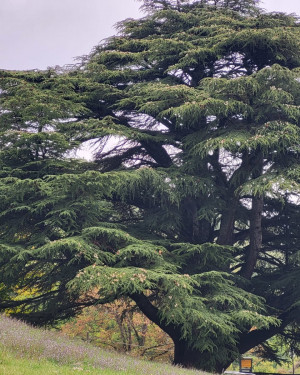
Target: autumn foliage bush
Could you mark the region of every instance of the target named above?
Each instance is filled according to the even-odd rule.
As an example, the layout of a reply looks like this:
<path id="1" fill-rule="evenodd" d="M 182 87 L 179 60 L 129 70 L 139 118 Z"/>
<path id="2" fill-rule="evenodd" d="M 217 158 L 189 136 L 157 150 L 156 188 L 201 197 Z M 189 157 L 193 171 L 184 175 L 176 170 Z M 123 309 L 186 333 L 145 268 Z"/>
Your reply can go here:
<path id="1" fill-rule="evenodd" d="M 136 306 L 130 301 L 126 299 L 121 299 L 109 304 L 92 306 L 84 310 L 80 315 L 66 323 L 61 328 L 63 333 L 73 337 L 78 337 L 91 342 L 95 345 L 108 349 L 111 348 L 118 351 L 128 353 L 137 357 L 142 357 L 159 361 L 168 362 L 173 359 L 173 343 L 169 336 L 137 310 Z"/>

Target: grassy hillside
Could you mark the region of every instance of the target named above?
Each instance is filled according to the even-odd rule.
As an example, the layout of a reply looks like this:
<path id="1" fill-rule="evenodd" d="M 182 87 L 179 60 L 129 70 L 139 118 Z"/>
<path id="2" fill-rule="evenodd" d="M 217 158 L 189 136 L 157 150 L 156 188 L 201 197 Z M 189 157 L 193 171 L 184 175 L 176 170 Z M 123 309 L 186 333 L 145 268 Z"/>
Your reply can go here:
<path id="1" fill-rule="evenodd" d="M 79 341 L 71 340 L 55 332 L 33 328 L 21 322 L 0 315 L 0 375 L 35 375 L 39 374 L 46 375 L 54 374 L 65 375 L 73 374 L 106 375 L 190 375 L 203 374 L 202 372 L 193 370 L 184 370 L 169 365 L 143 361 L 113 352 L 106 351 L 96 348 L 89 344 Z"/>
<path id="2" fill-rule="evenodd" d="M 42 359 L 38 360 L 22 358 L 16 356 L 14 352 L 0 345 L 0 375 L 53 375 L 57 374 L 62 375 L 68 375 L 75 374 L 79 371 L 79 374 L 106 375 L 111 375 L 130 374 L 130 372 L 117 371 L 109 370 L 102 370 L 93 368 L 87 365 L 79 366 L 75 364 L 73 365 L 62 365 L 49 360 L 44 360 Z"/>

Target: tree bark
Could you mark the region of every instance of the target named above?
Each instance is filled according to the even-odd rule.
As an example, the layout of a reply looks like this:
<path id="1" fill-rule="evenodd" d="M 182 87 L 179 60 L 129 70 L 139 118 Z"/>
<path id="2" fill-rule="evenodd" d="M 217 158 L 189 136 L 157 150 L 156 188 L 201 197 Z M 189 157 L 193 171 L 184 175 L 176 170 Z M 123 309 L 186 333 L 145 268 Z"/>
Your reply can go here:
<path id="1" fill-rule="evenodd" d="M 184 241 L 191 243 L 197 244 L 201 244 L 209 241 L 212 229 L 210 224 L 207 220 L 198 218 L 198 206 L 196 198 L 186 196 L 183 200 L 181 207 L 181 211 L 183 219 L 183 225 L 182 234 Z"/>
<path id="2" fill-rule="evenodd" d="M 226 369 L 232 362 L 235 358 L 227 358 L 227 361 L 220 363 L 216 362 L 213 366 L 211 362 L 211 357 L 215 356 L 213 352 L 203 351 L 190 347 L 187 341 L 180 338 L 176 340 L 173 340 L 175 345 L 174 354 L 174 364 L 182 366 L 186 368 L 192 368 L 204 371 L 222 374 Z"/>
<path id="3" fill-rule="evenodd" d="M 153 305 L 145 295 L 136 293 L 129 296 L 133 299 L 139 308 L 144 314 L 149 319 L 156 324 L 165 332 L 170 336 L 174 343 L 174 359 L 173 363 L 187 368 L 193 368 L 205 371 L 208 371 L 216 373 L 220 373 L 228 367 L 232 360 L 228 359 L 228 363 L 217 363 L 212 369 L 209 359 L 215 354 L 207 351 L 202 352 L 201 350 L 192 348 L 189 341 L 182 338 L 182 335 L 180 327 L 169 323 L 160 318 L 158 309 Z"/>
<path id="4" fill-rule="evenodd" d="M 156 142 L 150 141 L 140 141 L 141 145 L 145 148 L 149 155 L 155 160 L 157 164 L 161 167 L 167 168 L 171 166 L 173 162 L 167 151 L 164 149 L 163 145 Z"/>
<path id="5" fill-rule="evenodd" d="M 201 361 L 202 353 L 198 350 L 190 348 L 185 340 L 184 340 L 179 339 L 174 341 L 175 348 L 174 349 L 174 364 L 182 366 L 186 368 L 193 368 L 202 369 L 203 363 L 201 363 Z"/>
<path id="6" fill-rule="evenodd" d="M 170 336 L 174 343 L 174 364 L 182 366 L 188 368 L 194 368 L 201 369 L 205 370 L 205 362 L 204 364 L 201 352 L 199 350 L 193 349 L 189 346 L 189 342 L 181 338 L 182 334 L 181 333 L 180 327 L 176 326 L 173 324 L 168 323 L 159 317 L 159 312 L 157 308 L 153 305 L 145 295 L 136 293 L 129 296 L 135 301 L 135 302 L 139 308 L 150 320 L 156 324 L 165 332 Z"/>
<path id="7" fill-rule="evenodd" d="M 241 276 L 247 279 L 251 278 L 255 268 L 259 252 L 262 246 L 262 217 L 263 207 L 264 201 L 262 196 L 257 197 L 253 197 L 252 202 L 252 209 L 250 223 L 250 242 L 246 256 L 245 262 L 241 270 Z"/>
<path id="8" fill-rule="evenodd" d="M 168 323 L 162 319 L 161 319 L 159 315 L 159 311 L 149 300 L 144 294 L 143 294 L 134 293 L 129 296 L 137 305 L 147 318 L 157 325 L 173 339 L 173 342 L 180 334 L 180 327 L 178 327 L 173 324 Z"/>
<path id="9" fill-rule="evenodd" d="M 253 330 L 249 332 L 241 334 L 239 338 L 238 350 L 240 354 L 243 354 L 254 347 L 269 339 L 275 335 L 281 333 L 285 328 L 292 321 L 291 316 L 292 316 L 291 311 L 287 312 L 284 312 L 277 318 L 281 320 L 281 324 L 277 326 L 272 326 L 272 327 L 259 330 Z"/>
<path id="10" fill-rule="evenodd" d="M 262 214 L 263 210 L 264 200 L 262 195 L 254 195 L 252 198 L 252 206 L 250 220 L 250 228 L 249 239 L 250 243 L 246 253 L 245 262 L 241 269 L 241 276 L 247 279 L 251 278 L 254 271 L 256 265 L 259 252 L 262 246 Z M 263 155 L 260 153 L 258 153 L 255 159 L 254 168 L 252 173 L 252 177 L 254 180 L 262 175 L 263 171 Z"/>
<path id="11" fill-rule="evenodd" d="M 220 226 L 219 234 L 217 242 L 220 245 L 233 245 L 234 239 L 234 227 L 236 211 L 238 206 L 239 200 L 239 198 L 233 196 L 229 201 L 227 209 L 223 213 Z"/>

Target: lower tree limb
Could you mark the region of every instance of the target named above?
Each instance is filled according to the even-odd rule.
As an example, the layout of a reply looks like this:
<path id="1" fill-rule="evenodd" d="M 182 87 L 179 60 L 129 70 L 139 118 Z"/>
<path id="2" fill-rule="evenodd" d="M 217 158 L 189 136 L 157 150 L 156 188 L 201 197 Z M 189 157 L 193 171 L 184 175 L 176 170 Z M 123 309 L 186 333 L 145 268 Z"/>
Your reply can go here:
<path id="1" fill-rule="evenodd" d="M 238 348 L 241 355 L 256 346 L 264 342 L 274 336 L 283 332 L 283 331 L 292 321 L 290 312 L 283 312 L 278 318 L 282 323 L 277 326 L 272 326 L 269 328 L 258 330 L 253 330 L 249 332 L 241 334 L 239 340 Z"/>

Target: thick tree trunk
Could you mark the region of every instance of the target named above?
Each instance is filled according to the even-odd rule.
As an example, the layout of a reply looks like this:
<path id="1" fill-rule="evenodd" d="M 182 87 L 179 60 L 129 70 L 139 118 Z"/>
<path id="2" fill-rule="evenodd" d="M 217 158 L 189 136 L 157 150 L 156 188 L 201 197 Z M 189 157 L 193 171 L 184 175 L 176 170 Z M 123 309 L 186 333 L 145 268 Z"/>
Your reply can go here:
<path id="1" fill-rule="evenodd" d="M 234 227 L 236 211 L 238 206 L 239 201 L 238 197 L 233 196 L 229 201 L 228 206 L 224 212 L 223 213 L 220 226 L 219 234 L 217 242 L 220 245 L 233 245 L 234 239 Z"/>
<path id="2" fill-rule="evenodd" d="M 174 354 L 174 364 L 182 366 L 186 368 L 192 368 L 217 374 L 223 373 L 226 369 L 231 364 L 234 359 L 229 357 L 224 362 L 220 363 L 216 362 L 213 366 L 211 359 L 213 358 L 214 354 L 213 352 L 201 351 L 198 349 L 194 349 L 189 346 L 187 341 L 180 339 L 176 339 L 178 340 L 174 340 L 175 347 Z"/>
<path id="3" fill-rule="evenodd" d="M 174 364 L 182 366 L 186 368 L 195 368 L 202 369 L 201 366 L 204 363 L 201 363 L 201 356 L 202 358 L 201 351 L 190 348 L 185 340 L 181 340 L 179 339 L 174 341 L 175 348 L 174 351 Z"/>
<path id="4" fill-rule="evenodd" d="M 256 265 L 259 252 L 262 246 L 262 216 L 263 210 L 264 200 L 262 195 L 257 195 L 252 197 L 252 206 L 250 220 L 250 233 L 249 238 L 250 242 L 246 253 L 245 262 L 241 270 L 241 276 L 250 279 L 254 271 Z M 263 157 L 261 153 L 259 153 L 256 159 L 255 168 L 253 171 L 252 176 L 254 179 L 260 177 L 263 172 Z"/>
<path id="5" fill-rule="evenodd" d="M 198 215 L 198 208 L 196 199 L 192 197 L 184 197 L 182 204 L 182 214 L 184 218 L 183 223 L 183 228 L 184 226 L 183 232 L 186 242 L 190 242 L 192 243 L 199 244 L 207 242 L 210 240 L 211 230 L 211 225 L 207 220 L 203 219 L 199 220 Z"/>
<path id="6" fill-rule="evenodd" d="M 211 359 L 214 355 L 214 353 L 205 351 L 203 352 L 198 349 L 191 348 L 188 340 L 182 339 L 182 335 L 180 327 L 167 322 L 160 318 L 158 309 L 153 305 L 145 295 L 136 293 L 129 296 L 131 297 L 140 309 L 150 320 L 156 324 L 165 332 L 170 336 L 174 343 L 174 364 L 182 366 L 186 368 L 193 368 L 216 373 L 220 373 L 228 367 L 232 361 L 229 357 L 225 363 L 216 363 L 212 368 Z"/>
<path id="7" fill-rule="evenodd" d="M 263 207 L 264 201 L 262 196 L 257 197 L 253 197 L 252 202 L 252 209 L 250 223 L 250 242 L 248 250 L 246 254 L 246 259 L 241 271 L 241 276 L 246 277 L 244 278 L 250 279 L 254 271 L 256 264 L 258 255 L 260 250 L 262 246 L 262 217 Z"/>

